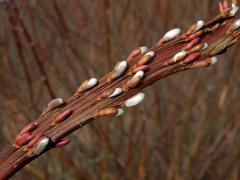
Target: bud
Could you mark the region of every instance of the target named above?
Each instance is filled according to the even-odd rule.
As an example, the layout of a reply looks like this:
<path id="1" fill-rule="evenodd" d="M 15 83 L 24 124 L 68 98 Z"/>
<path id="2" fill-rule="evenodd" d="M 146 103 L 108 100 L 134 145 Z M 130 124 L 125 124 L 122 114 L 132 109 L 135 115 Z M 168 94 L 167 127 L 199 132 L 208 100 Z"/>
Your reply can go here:
<path id="1" fill-rule="evenodd" d="M 173 39 L 178 36 L 181 32 L 182 31 L 178 28 L 174 28 L 176 29 L 173 29 L 167 32 L 164 36 L 160 41 L 160 43 L 172 40 Z"/>
<path id="2" fill-rule="evenodd" d="M 141 46 L 143 47 L 140 47 L 132 51 L 129 55 L 127 59 L 129 61 L 134 57 L 135 57 L 146 52 L 148 49 L 146 46 Z"/>
<path id="3" fill-rule="evenodd" d="M 198 37 L 194 39 L 187 44 L 183 49 L 183 50 L 188 51 L 193 48 L 193 47 L 199 43 L 200 39 L 199 37 Z"/>
<path id="4" fill-rule="evenodd" d="M 239 10 L 239 8 L 236 4 L 232 4 L 232 9 L 229 14 L 231 15 L 229 16 L 235 16 Z"/>
<path id="5" fill-rule="evenodd" d="M 54 109 L 63 105 L 64 104 L 64 100 L 61 98 L 58 98 L 51 100 L 47 105 L 43 112 L 44 114 Z"/>
<path id="6" fill-rule="evenodd" d="M 112 94 L 108 96 L 110 98 L 115 97 L 121 94 L 122 93 L 122 89 L 120 88 L 116 88 Z"/>
<path id="7" fill-rule="evenodd" d="M 203 31 L 201 30 L 197 31 L 196 33 L 192 34 L 187 38 L 189 39 L 194 39 L 202 35 L 203 33 Z"/>
<path id="8" fill-rule="evenodd" d="M 107 91 L 105 91 L 98 96 L 97 100 L 100 101 L 106 98 L 110 98 L 115 97 L 119 95 L 123 92 L 122 88 L 114 88 L 116 89 L 111 89 Z"/>
<path id="9" fill-rule="evenodd" d="M 50 142 L 50 138 L 46 137 L 44 137 L 40 139 L 39 140 L 35 145 L 34 143 L 33 149 L 34 150 L 32 150 L 35 155 L 38 155 L 45 151 L 48 146 Z"/>
<path id="10" fill-rule="evenodd" d="M 92 78 L 89 80 L 87 80 L 83 82 L 80 86 L 77 91 L 77 94 L 81 94 L 83 92 L 92 88 L 97 85 L 98 81 L 96 78 Z"/>
<path id="11" fill-rule="evenodd" d="M 126 70 L 127 66 L 127 62 L 125 61 L 121 61 L 123 62 L 119 62 L 115 67 L 114 70 L 115 74 L 115 78 L 117 78 L 122 75 L 125 70 Z"/>
<path id="12" fill-rule="evenodd" d="M 208 48 L 208 44 L 206 43 L 202 43 L 200 44 L 199 44 L 193 47 L 189 52 L 189 53 L 193 53 L 197 52 L 202 51 Z"/>
<path id="13" fill-rule="evenodd" d="M 204 25 L 205 24 L 203 20 L 199 20 L 201 21 L 197 21 L 196 30 L 194 31 L 197 31 L 201 29 Z"/>
<path id="14" fill-rule="evenodd" d="M 195 61 L 201 57 L 201 53 L 199 52 L 195 53 L 194 53 L 190 55 L 184 60 L 183 59 L 183 64 L 189 64 Z"/>
<path id="15" fill-rule="evenodd" d="M 237 4 L 237 0 L 232 0 L 232 7 L 235 7 Z"/>
<path id="16" fill-rule="evenodd" d="M 20 134 L 29 133 L 33 131 L 33 130 L 37 128 L 38 124 L 37 122 L 34 122 L 30 123 L 26 126 L 24 127 L 20 133 Z"/>
<path id="17" fill-rule="evenodd" d="M 184 59 L 188 54 L 187 51 L 181 51 L 177 53 L 173 58 L 173 60 L 175 63 L 180 61 Z"/>
<path id="18" fill-rule="evenodd" d="M 85 91 L 86 90 L 87 90 L 95 86 L 98 82 L 99 81 L 95 78 L 91 78 L 86 85 Z"/>
<path id="19" fill-rule="evenodd" d="M 139 60 L 141 61 L 137 62 L 137 65 L 140 66 L 148 63 L 155 55 L 154 51 L 151 51 L 147 53 Z"/>
<path id="20" fill-rule="evenodd" d="M 139 93 L 134 96 L 125 101 L 124 105 L 128 107 L 132 107 L 137 105 L 141 102 L 142 102 L 145 97 L 145 94 L 143 93 Z"/>
<path id="21" fill-rule="evenodd" d="M 68 145 L 71 141 L 68 139 L 61 139 L 61 140 L 57 142 L 54 146 L 55 148 L 64 147 Z"/>
<path id="22" fill-rule="evenodd" d="M 220 13 L 224 13 L 224 10 L 222 2 L 219 2 L 219 6 L 218 4 L 219 8 Z"/>
<path id="23" fill-rule="evenodd" d="M 218 61 L 217 57 L 213 57 L 210 59 L 211 65 L 212 65 L 216 64 Z"/>
<path id="24" fill-rule="evenodd" d="M 116 79 L 122 75 L 125 71 L 127 68 L 127 63 L 126 61 L 122 61 L 122 62 L 117 63 L 114 69 L 110 74 L 108 78 L 108 82 L 112 82 L 111 81 Z"/>
<path id="25" fill-rule="evenodd" d="M 144 75 L 144 72 L 142 71 L 138 71 L 129 81 L 128 80 L 124 86 L 123 84 L 123 91 L 125 92 L 129 90 L 130 89 L 134 88 L 141 83 L 142 79 Z"/>
<path id="26" fill-rule="evenodd" d="M 112 108 L 108 108 L 98 111 L 95 113 L 94 112 L 93 118 L 106 117 L 119 116 L 123 114 L 123 110 L 121 109 L 115 108 L 116 107 Z"/>
<path id="27" fill-rule="evenodd" d="M 201 29 L 204 25 L 204 21 L 200 20 L 198 21 L 190 27 L 186 34 L 189 35 L 192 33 L 193 33 Z"/>
<path id="28" fill-rule="evenodd" d="M 212 58 L 207 58 L 207 59 L 196 62 L 193 64 L 193 67 L 197 68 L 201 68 L 208 67 L 208 66 L 216 64 L 218 60 L 216 57 L 210 57 Z"/>
<path id="29" fill-rule="evenodd" d="M 41 134 L 35 135 L 33 139 L 27 144 L 25 149 L 23 150 L 26 151 L 30 148 L 32 148 L 37 141 L 44 136 L 43 135 L 41 132 Z"/>
<path id="30" fill-rule="evenodd" d="M 145 53 L 148 49 L 148 47 L 144 46 L 140 47 L 139 46 L 140 52 L 141 54 Z"/>
<path id="31" fill-rule="evenodd" d="M 239 29 L 240 25 L 240 19 L 239 19 L 234 23 L 233 30 L 235 30 Z"/>
<path id="32" fill-rule="evenodd" d="M 124 110 L 122 109 L 118 109 L 118 113 L 114 116 L 120 116 L 124 114 Z"/>
<path id="33" fill-rule="evenodd" d="M 128 75 L 132 75 L 138 72 L 139 71 L 143 71 L 144 72 L 149 70 L 149 65 L 142 65 L 140 66 L 136 66 L 132 69 L 131 70 L 128 74 Z"/>
<path id="34" fill-rule="evenodd" d="M 195 62 L 193 65 L 194 68 L 204 68 L 209 66 L 209 62 L 205 61 L 197 61 L 199 62 Z"/>
<path id="35" fill-rule="evenodd" d="M 29 133 L 21 133 L 23 134 L 19 134 L 16 138 L 14 142 L 14 145 L 18 146 L 19 147 L 20 147 L 27 144 L 28 143 L 34 138 L 34 135 L 33 135 Z"/>
<path id="36" fill-rule="evenodd" d="M 60 114 L 54 119 L 54 123 L 53 124 L 62 122 L 63 121 L 67 119 L 73 112 L 74 111 L 68 109 L 64 111 Z"/>

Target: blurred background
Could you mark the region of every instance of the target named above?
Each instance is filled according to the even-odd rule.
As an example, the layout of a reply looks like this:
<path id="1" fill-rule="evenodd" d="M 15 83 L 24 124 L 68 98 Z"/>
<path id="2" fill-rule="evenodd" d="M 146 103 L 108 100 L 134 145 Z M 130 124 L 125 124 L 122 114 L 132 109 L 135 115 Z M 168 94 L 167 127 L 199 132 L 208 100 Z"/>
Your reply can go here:
<path id="1" fill-rule="evenodd" d="M 239 91 L 240 83 L 239 71 L 240 67 L 239 52 L 239 45 L 235 45 L 224 55 L 219 57 L 220 61 L 217 65 L 206 69 L 196 70 L 180 73 L 162 80 L 145 90 L 147 97 L 143 103 L 135 108 L 129 109 L 123 117 L 112 119 L 102 119 L 86 126 L 70 136 L 72 143 L 65 148 L 52 150 L 34 161 L 15 175 L 12 179 L 93 179 L 163 179 L 170 180 L 175 179 L 227 179 L 240 180 L 240 95 Z M 0 150 L 12 141 L 24 125 L 38 117 L 45 106 L 53 97 L 62 97 L 66 99 L 71 96 L 82 81 L 91 77 L 101 77 L 112 69 L 117 62 L 126 58 L 129 52 L 139 46 L 146 45 L 150 47 L 159 40 L 166 31 L 175 27 L 181 27 L 184 31 L 191 24 L 200 19 L 208 20 L 218 14 L 217 4 L 219 0 L 203 0 L 199 1 L 187 0 L 76 0 L 23 0 L 13 1 L 7 6 L 3 0 L 0 3 L 0 126 Z"/>

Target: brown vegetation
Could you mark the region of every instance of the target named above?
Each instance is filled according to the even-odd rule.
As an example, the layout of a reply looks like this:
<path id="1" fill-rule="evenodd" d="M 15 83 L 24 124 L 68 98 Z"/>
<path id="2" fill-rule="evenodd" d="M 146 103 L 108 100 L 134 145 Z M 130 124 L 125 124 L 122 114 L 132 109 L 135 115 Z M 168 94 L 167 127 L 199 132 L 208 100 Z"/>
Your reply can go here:
<path id="1" fill-rule="evenodd" d="M 147 97 L 139 107 L 132 109 L 126 109 L 127 113 L 123 117 L 106 120 L 96 121 L 81 129 L 81 131 L 71 136 L 73 143 L 63 149 L 53 149 L 33 162 L 16 175 L 15 179 L 22 179 L 30 176 L 40 179 L 169 179 L 239 179 L 239 159 L 240 155 L 239 136 L 239 91 L 239 77 L 237 73 L 239 68 L 238 53 L 239 49 L 238 44 L 222 56 L 219 63 L 214 67 L 209 69 L 188 71 L 162 80 L 157 84 L 146 89 Z M 130 49 L 146 44 L 150 46 L 168 30 L 176 26 L 187 30 L 189 25 L 199 19 L 210 20 L 217 12 L 217 1 L 190 1 L 144 0 L 140 2 L 136 0 L 111 1 L 107 0 L 81 1 L 30 1 L 13 1 L 11 5 L 1 3 L 0 51 L 1 61 L 0 78 L 1 86 L 0 103 L 1 109 L 0 114 L 2 130 L 0 136 L 2 149 L 12 142 L 26 124 L 36 119 L 49 100 L 57 95 L 66 99 L 75 92 L 80 82 L 93 76 L 100 77 L 107 73 L 120 59 L 125 59 Z M 167 75 L 159 76 L 160 62 L 166 56 L 171 56 L 187 44 L 178 39 L 173 43 L 182 45 L 164 54 L 159 44 L 151 49 L 156 52 L 156 56 L 151 64 L 151 69 L 141 86 L 136 90 L 119 99 L 116 104 L 128 98 L 144 87 Z M 223 34 L 233 21 L 225 18 L 218 22 L 226 22 L 218 32 L 204 36 L 204 40 L 214 47 L 222 41 L 222 37 L 229 39 Z M 45 124 L 61 122 L 73 112 L 65 112 L 53 120 L 48 118 Z M 117 114 L 113 108 L 107 111 L 96 113 L 93 117 Z M 212 53 L 215 54 L 221 50 L 202 53 L 202 60 Z M 69 132 L 52 138 L 54 144 Z M 139 56 L 131 61 L 131 68 L 142 57 Z M 66 140 L 61 142 L 60 146 L 70 143 Z M 193 67 L 183 65 L 186 70 Z M 239 38 L 239 32 L 232 34 Z M 81 89 L 76 95 L 81 95 Z M 44 119 L 44 113 L 39 120 Z M 81 98 L 76 100 L 81 103 Z M 80 103 L 79 108 L 84 105 Z M 124 88 L 129 89 L 130 85 Z M 209 23 L 209 27 L 214 26 Z M 115 84 L 120 84 L 122 80 Z M 67 107 L 72 107 L 67 103 Z"/>

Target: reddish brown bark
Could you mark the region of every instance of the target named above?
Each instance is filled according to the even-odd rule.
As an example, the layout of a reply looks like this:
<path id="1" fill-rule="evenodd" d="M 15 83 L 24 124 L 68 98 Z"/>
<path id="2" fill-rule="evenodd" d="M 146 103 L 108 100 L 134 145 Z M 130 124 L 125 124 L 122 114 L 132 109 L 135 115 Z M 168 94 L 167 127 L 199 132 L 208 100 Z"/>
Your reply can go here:
<path id="1" fill-rule="evenodd" d="M 220 14 L 220 15 L 206 23 L 201 30 L 189 34 L 183 33 L 176 38 L 168 42 L 160 41 L 163 43 L 158 43 L 148 50 L 155 52 L 155 57 L 148 62 L 148 68 L 140 82 L 133 88 L 126 88 L 123 94 L 113 98 L 99 98 L 103 93 L 119 87 L 124 87 L 128 80 L 132 78 L 132 71 L 136 64 L 142 58 L 144 54 L 138 55 L 129 61 L 127 71 L 120 77 L 110 82 L 107 81 L 109 76 L 109 74 L 100 79 L 99 83 L 93 88 L 76 95 L 75 95 L 67 101 L 65 105 L 43 114 L 35 122 L 39 125 L 30 132 L 36 137 L 47 137 L 50 139 L 50 143 L 44 151 L 45 152 L 56 146 L 65 137 L 74 131 L 93 121 L 93 118 L 96 112 L 108 108 L 116 107 L 117 108 L 121 107 L 125 101 L 146 87 L 161 79 L 179 72 L 195 68 L 194 65 L 200 61 L 222 53 L 229 47 L 234 44 L 237 43 L 240 37 L 240 30 L 239 29 L 232 30 L 233 26 L 238 18 L 230 16 L 228 11 Z M 11 144 L 1 153 L 0 160 L 0 179 L 5 179 L 10 177 L 27 164 L 39 156 L 35 154 L 32 148 L 29 144 L 22 146 L 15 146 Z M 191 41 L 199 36 L 201 43 L 208 43 L 208 48 L 203 51 L 200 51 L 200 58 L 191 58 L 191 53 L 188 57 L 188 61 L 184 60 L 176 63 L 170 63 L 174 55 L 186 47 Z M 71 111 L 71 114 L 68 115 L 64 121 L 55 122 L 56 117 L 67 111 Z"/>

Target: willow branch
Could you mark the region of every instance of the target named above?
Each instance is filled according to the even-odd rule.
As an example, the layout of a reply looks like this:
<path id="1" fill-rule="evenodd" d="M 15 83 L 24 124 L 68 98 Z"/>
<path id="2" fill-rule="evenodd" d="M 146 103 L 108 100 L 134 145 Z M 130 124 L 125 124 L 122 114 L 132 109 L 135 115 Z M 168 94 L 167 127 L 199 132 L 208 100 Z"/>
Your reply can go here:
<path id="1" fill-rule="evenodd" d="M 42 76 L 44 77 L 43 81 L 48 91 L 51 98 L 54 98 L 55 96 L 54 92 L 52 87 L 48 76 L 44 68 L 44 66 L 42 62 L 36 47 L 36 45 L 30 34 L 30 33 L 27 28 L 21 17 L 17 6 L 15 3 L 15 1 L 12 2 L 6 6 L 9 13 L 9 17 L 19 23 L 19 27 L 20 27 L 27 41 L 29 47 L 36 61 L 38 67 Z M 12 28 L 19 28 L 16 26 Z"/>
<path id="2" fill-rule="evenodd" d="M 69 140 L 63 138 L 87 124 L 101 117 L 109 117 L 122 115 L 124 111 L 124 107 L 131 107 L 141 102 L 144 97 L 144 93 L 140 93 L 144 88 L 151 85 L 161 79 L 179 72 L 183 71 L 211 66 L 217 62 L 217 56 L 223 53 L 231 46 L 239 41 L 240 36 L 239 21 L 235 15 L 238 7 L 234 5 L 230 8 L 222 4 L 220 6 L 220 15 L 207 22 L 199 21 L 191 26 L 185 33 L 180 34 L 180 29 L 176 28 L 168 32 L 161 40 L 148 50 L 144 46 L 133 51 L 126 60 L 117 64 L 114 70 L 99 80 L 93 78 L 82 83 L 74 95 L 69 100 L 65 102 L 60 98 L 52 100 L 47 106 L 40 117 L 23 129 L 12 143 L 1 153 L 0 160 L 0 179 L 5 179 L 10 177 L 27 164 L 49 150 L 55 148 L 64 146 L 68 144 Z"/>

